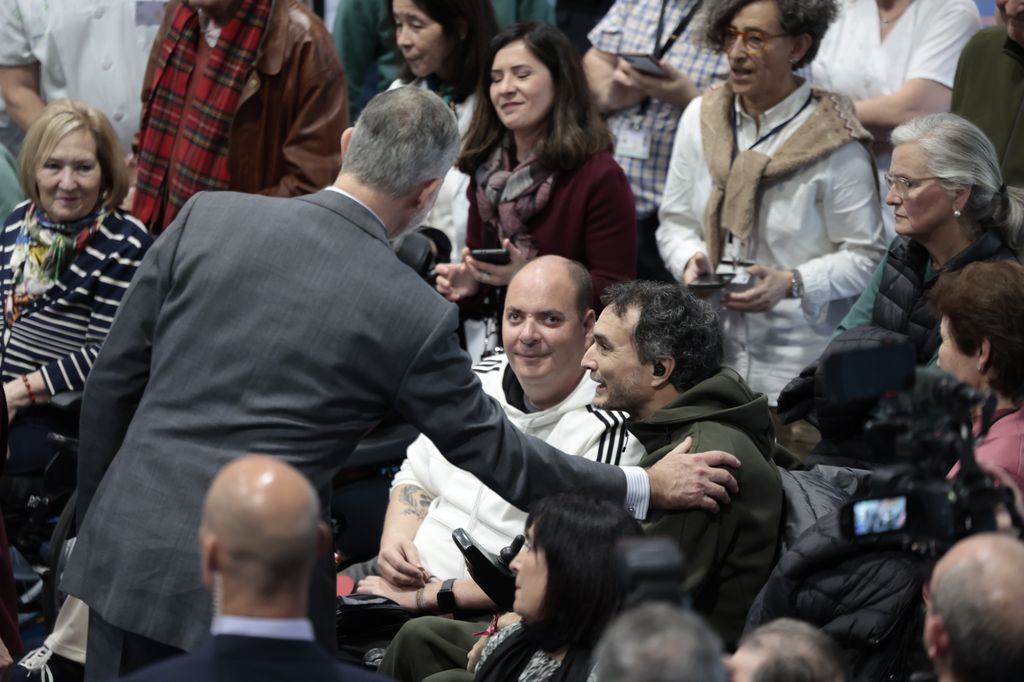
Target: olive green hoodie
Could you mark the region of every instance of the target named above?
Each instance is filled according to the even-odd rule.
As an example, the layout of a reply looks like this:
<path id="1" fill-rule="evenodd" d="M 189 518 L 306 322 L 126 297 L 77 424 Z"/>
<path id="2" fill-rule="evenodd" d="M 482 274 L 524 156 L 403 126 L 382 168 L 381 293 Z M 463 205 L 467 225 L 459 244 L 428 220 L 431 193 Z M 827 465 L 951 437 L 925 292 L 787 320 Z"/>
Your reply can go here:
<path id="1" fill-rule="evenodd" d="M 753 392 L 734 370 L 723 367 L 718 373 L 687 390 L 678 399 L 643 420 L 629 420 L 628 430 L 644 445 L 647 454 L 639 464 L 648 468 L 688 436 L 695 438 L 689 452 L 724 450 L 742 461 L 740 470 L 730 470 L 739 485 L 739 492 L 715 514 L 701 509 L 673 512 L 653 511 L 644 525 L 648 534 L 668 536 L 676 541 L 686 556 L 685 590 L 692 596 L 695 609 L 705 615 L 731 649 L 741 635 L 748 609 L 769 575 L 775 559 L 783 505 L 780 477 L 771 457 L 776 443 L 766 395 Z"/>

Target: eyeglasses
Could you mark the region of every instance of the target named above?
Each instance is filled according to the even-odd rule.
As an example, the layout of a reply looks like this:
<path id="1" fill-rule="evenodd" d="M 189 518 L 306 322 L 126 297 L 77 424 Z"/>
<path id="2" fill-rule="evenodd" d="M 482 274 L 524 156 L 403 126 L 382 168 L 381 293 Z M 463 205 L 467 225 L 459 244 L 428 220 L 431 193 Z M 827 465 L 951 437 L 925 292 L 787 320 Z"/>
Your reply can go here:
<path id="1" fill-rule="evenodd" d="M 887 187 L 896 192 L 896 194 L 902 198 L 906 198 L 910 191 L 921 185 L 924 181 L 938 179 L 936 176 L 926 176 L 918 178 L 908 178 L 904 176 L 894 176 L 889 173 L 884 173 L 884 179 Z"/>
<path id="2" fill-rule="evenodd" d="M 789 34 L 769 34 L 757 29 L 752 29 L 745 31 L 739 30 L 731 26 L 726 29 L 724 44 L 725 51 L 730 51 L 737 41 L 741 40 L 747 51 L 751 53 L 758 54 L 764 50 L 772 39 L 786 36 Z"/>

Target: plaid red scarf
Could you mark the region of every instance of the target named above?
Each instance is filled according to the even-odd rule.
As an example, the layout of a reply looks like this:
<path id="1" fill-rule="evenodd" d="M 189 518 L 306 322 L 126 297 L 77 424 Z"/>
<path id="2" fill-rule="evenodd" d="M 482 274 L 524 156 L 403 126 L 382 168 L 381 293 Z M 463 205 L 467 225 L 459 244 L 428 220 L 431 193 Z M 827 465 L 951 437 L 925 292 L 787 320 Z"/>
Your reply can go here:
<path id="1" fill-rule="evenodd" d="M 201 34 L 197 12 L 184 4 L 179 5 L 162 46 L 141 127 L 138 174 L 133 213 L 155 233 L 161 232 L 190 197 L 199 191 L 227 189 L 230 178 L 228 159 L 229 133 L 241 92 L 255 60 L 269 20 L 272 0 L 244 0 L 235 15 L 222 29 L 218 42 L 212 49 L 207 67 L 197 83 L 192 107 L 186 112 L 184 107 L 189 81 L 195 66 L 198 41 L 205 39 Z M 172 159 L 179 125 L 184 125 L 180 158 Z M 169 168 L 172 161 L 177 163 L 176 171 L 167 185 Z"/>

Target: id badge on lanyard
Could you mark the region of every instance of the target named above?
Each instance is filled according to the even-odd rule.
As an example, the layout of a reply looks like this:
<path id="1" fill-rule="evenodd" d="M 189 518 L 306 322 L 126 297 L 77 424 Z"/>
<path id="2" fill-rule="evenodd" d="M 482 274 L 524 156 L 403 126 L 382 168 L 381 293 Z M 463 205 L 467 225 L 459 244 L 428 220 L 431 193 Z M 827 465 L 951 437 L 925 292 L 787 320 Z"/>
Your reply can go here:
<path id="1" fill-rule="evenodd" d="M 619 131 L 614 154 L 618 156 L 640 160 L 648 160 L 650 152 L 650 136 L 642 127 L 642 118 L 638 117 L 627 127 Z"/>

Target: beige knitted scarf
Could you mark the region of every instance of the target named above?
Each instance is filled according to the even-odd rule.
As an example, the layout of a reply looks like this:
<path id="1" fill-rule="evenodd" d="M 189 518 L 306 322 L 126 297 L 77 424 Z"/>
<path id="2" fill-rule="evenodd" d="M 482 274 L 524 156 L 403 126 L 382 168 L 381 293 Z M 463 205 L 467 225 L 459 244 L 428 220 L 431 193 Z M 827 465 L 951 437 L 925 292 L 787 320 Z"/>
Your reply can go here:
<path id="1" fill-rule="evenodd" d="M 731 86 L 727 83 L 704 94 L 701 105 L 701 129 L 704 154 L 711 174 L 713 186 L 705 211 L 705 231 L 710 260 L 715 267 L 721 259 L 723 242 L 727 231 L 745 241 L 753 231 L 760 185 L 784 176 L 820 159 L 853 139 L 867 146 L 873 138 L 857 120 L 852 103 L 847 97 L 838 93 L 812 88 L 812 97 L 818 105 L 810 115 L 771 156 L 754 150 L 741 151 L 734 159 L 734 138 L 730 123 L 734 97 Z"/>

